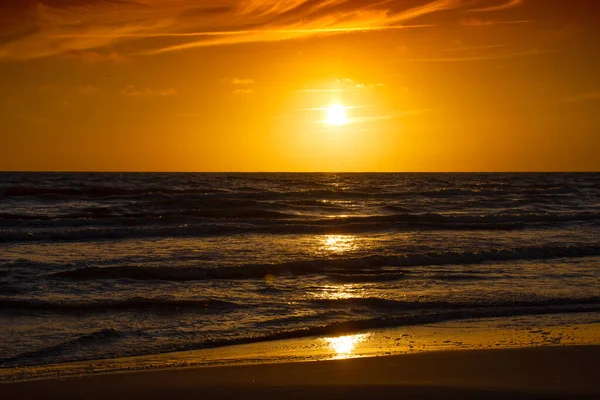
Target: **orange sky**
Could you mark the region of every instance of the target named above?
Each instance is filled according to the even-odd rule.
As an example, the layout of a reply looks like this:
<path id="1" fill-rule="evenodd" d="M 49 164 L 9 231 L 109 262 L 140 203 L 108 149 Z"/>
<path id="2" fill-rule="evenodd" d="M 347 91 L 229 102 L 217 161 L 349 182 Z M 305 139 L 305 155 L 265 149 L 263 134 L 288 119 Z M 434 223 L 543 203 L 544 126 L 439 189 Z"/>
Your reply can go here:
<path id="1" fill-rule="evenodd" d="M 600 1 L 591 0 L 205 0 L 53 0 L 39 1 L 3 0 L 0 7 L 0 170 L 153 171 L 600 171 Z M 343 125 L 326 124 L 328 106 L 343 105 L 347 120 Z"/>

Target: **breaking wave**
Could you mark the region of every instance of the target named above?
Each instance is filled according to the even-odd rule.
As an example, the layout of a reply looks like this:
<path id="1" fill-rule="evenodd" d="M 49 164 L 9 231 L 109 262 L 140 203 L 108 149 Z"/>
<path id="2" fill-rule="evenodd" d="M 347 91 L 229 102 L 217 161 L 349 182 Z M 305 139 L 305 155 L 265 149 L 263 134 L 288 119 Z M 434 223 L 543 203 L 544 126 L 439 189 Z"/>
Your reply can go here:
<path id="1" fill-rule="evenodd" d="M 213 299 L 208 299 L 188 300 L 134 297 L 130 299 L 118 300 L 92 301 L 87 302 L 83 301 L 65 301 L 59 302 L 39 301 L 17 300 L 0 300 L 0 313 L 11 311 L 44 312 L 67 313 L 88 313 L 93 312 L 100 313 L 105 312 L 120 311 L 189 312 L 224 312 L 246 307 L 232 302 Z"/>
<path id="2" fill-rule="evenodd" d="M 593 221 L 600 221 L 600 214 L 587 212 L 577 213 L 507 214 L 477 215 L 447 215 L 434 213 L 422 214 L 401 214 L 360 217 L 338 217 L 315 219 L 307 219 L 300 215 L 277 211 L 253 209 L 183 211 L 177 214 L 165 215 L 158 214 L 149 216 L 112 217 L 108 214 L 103 218 L 92 220 L 84 218 L 80 220 L 71 215 L 38 219 L 45 222 L 31 229 L 0 229 L 0 242 L 49 240 L 54 241 L 68 241 L 110 239 L 165 237 L 189 237 L 205 235 L 257 233 L 280 234 L 322 234 L 374 232 L 393 229 L 398 230 L 517 230 L 524 229 L 530 224 L 548 224 Z M 33 220 L 32 216 L 16 215 L 26 221 Z M 0 215 L 0 220 L 8 215 Z"/>
<path id="3" fill-rule="evenodd" d="M 125 337 L 125 333 L 114 328 L 110 328 L 94 332 L 54 345 L 45 348 L 24 353 L 11 357 L 0 360 L 0 365 L 31 364 L 37 360 L 57 356 L 65 353 L 69 353 L 83 346 L 87 347 L 94 346 L 102 346 L 121 339 Z"/>
<path id="4" fill-rule="evenodd" d="M 269 334 L 224 338 L 206 339 L 176 346 L 168 346 L 158 349 L 159 352 L 185 351 L 278 340 L 317 336 L 324 336 L 350 334 L 371 329 L 387 328 L 472 319 L 540 315 L 549 315 L 563 313 L 579 313 L 600 312 L 599 298 L 567 299 L 559 301 L 535 303 L 491 304 L 486 306 L 468 305 L 438 309 L 432 309 L 428 312 L 414 313 L 405 313 L 398 315 L 356 319 L 297 328 L 284 328 Z M 126 337 L 127 333 L 113 329 L 105 329 L 51 346 L 0 360 L 0 365 L 9 366 L 35 364 L 40 360 L 59 356 L 80 347 L 89 348 L 106 345 Z M 363 305 L 381 307 L 396 307 L 396 302 L 377 299 L 349 299 Z M 126 355 L 130 356 L 146 354 L 131 348 Z M 89 358 L 71 356 L 68 361 L 82 361 Z M 304 320 L 310 320 L 315 317 L 307 316 Z"/>
<path id="5" fill-rule="evenodd" d="M 464 265 L 491 262 L 519 260 L 538 260 L 567 257 L 583 257 L 600 255 L 600 246 L 587 245 L 585 246 L 535 246 L 507 249 L 490 250 L 475 252 L 447 252 L 383 256 L 376 255 L 356 258 L 344 258 L 298 261 L 275 264 L 254 264 L 237 267 L 219 267 L 215 268 L 187 267 L 176 268 L 172 267 L 127 266 L 107 267 L 87 267 L 53 273 L 53 277 L 79 280 L 108 279 L 187 281 L 217 279 L 262 279 L 266 276 L 287 274 L 298 275 L 308 275 L 328 273 L 343 273 L 349 271 L 362 271 L 376 269 L 382 267 L 407 267 L 462 264 Z M 390 271 L 382 271 L 379 275 L 387 276 Z M 371 270 L 368 274 L 375 275 Z"/>

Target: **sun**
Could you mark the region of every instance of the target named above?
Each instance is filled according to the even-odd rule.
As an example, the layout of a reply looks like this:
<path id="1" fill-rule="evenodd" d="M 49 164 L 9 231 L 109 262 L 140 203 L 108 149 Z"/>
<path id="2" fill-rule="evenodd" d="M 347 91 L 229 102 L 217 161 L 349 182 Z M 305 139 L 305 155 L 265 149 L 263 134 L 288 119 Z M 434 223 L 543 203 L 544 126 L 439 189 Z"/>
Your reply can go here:
<path id="1" fill-rule="evenodd" d="M 343 125 L 347 123 L 346 112 L 344 107 L 339 104 L 334 104 L 327 108 L 327 118 L 324 122 L 330 125 Z"/>

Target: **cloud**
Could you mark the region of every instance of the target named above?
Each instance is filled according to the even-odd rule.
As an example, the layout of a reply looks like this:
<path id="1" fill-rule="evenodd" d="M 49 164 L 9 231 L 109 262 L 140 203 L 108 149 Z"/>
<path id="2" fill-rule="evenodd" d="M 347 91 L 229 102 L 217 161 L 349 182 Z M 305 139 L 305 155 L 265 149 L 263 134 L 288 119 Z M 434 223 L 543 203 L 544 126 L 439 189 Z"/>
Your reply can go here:
<path id="1" fill-rule="evenodd" d="M 236 89 L 232 90 L 232 93 L 236 95 L 248 95 L 254 93 L 254 89 L 247 87 L 256 84 L 255 80 L 248 78 L 225 78 L 221 80 L 221 81 L 237 87 L 243 87 Z"/>
<path id="2" fill-rule="evenodd" d="M 505 48 L 509 46 L 506 44 L 485 45 L 477 46 L 465 46 L 461 44 L 463 43 L 456 43 L 460 46 L 451 48 L 445 49 L 442 51 L 453 52 L 459 52 L 463 51 L 467 52 L 469 51 L 484 50 L 492 49 Z"/>
<path id="3" fill-rule="evenodd" d="M 233 91 L 233 94 L 238 95 L 246 95 L 253 94 L 254 92 L 254 90 L 249 88 L 245 89 L 238 89 Z"/>
<path id="4" fill-rule="evenodd" d="M 527 20 L 499 20 L 501 21 L 495 20 L 488 20 L 480 19 L 471 18 L 467 19 L 464 19 L 460 21 L 461 26 L 476 27 L 481 27 L 501 25 L 509 25 L 524 24 L 532 21 Z"/>
<path id="5" fill-rule="evenodd" d="M 437 63 L 443 63 L 448 62 L 452 63 L 459 62 L 466 62 L 489 61 L 522 57 L 534 56 L 549 53 L 546 51 L 535 49 L 527 50 L 516 52 L 509 52 L 485 54 L 456 57 L 419 58 L 408 59 L 408 61 L 416 62 Z"/>
<path id="6" fill-rule="evenodd" d="M 286 40 L 317 35 L 392 29 L 404 29 L 430 26 L 411 22 L 424 16 L 469 5 L 474 0 L 425 0 L 420 2 L 404 0 L 210 0 L 203 1 L 181 0 L 51 0 L 40 1 L 4 0 L 1 9 L 6 6 L 11 12 L 0 15 L 0 59 L 26 60 L 61 55 L 76 56 L 93 63 L 107 61 L 119 63 L 127 59 L 123 54 L 155 54 L 206 46 L 229 44 Z M 481 0 L 477 3 L 485 3 L 490 1 Z"/>
<path id="7" fill-rule="evenodd" d="M 356 91 L 368 89 L 373 89 L 382 88 L 386 85 L 380 82 L 372 83 L 368 83 L 358 82 L 352 79 L 348 78 L 344 78 L 342 79 L 338 79 L 332 82 L 323 83 L 312 88 L 302 89 L 298 90 L 298 92 L 315 93 L 338 93 L 352 91 Z"/>
<path id="8" fill-rule="evenodd" d="M 65 55 L 71 57 L 76 58 L 87 64 L 96 64 L 106 62 L 116 64 L 118 65 L 123 64 L 130 62 L 130 59 L 118 53 L 113 51 L 108 52 L 92 51 L 94 50 L 84 51 L 73 50 L 66 53 Z"/>
<path id="9" fill-rule="evenodd" d="M 234 78 L 229 81 L 232 85 L 251 85 L 255 84 L 255 81 L 253 79 L 243 78 Z"/>
<path id="10" fill-rule="evenodd" d="M 354 89 L 359 89 L 357 90 L 365 89 L 369 89 L 385 87 L 385 84 L 381 83 L 365 83 L 357 82 L 351 79 L 347 78 L 338 81 L 341 85 L 345 87 L 345 90 Z"/>
<path id="11" fill-rule="evenodd" d="M 524 0 L 505 0 L 502 2 L 497 2 L 498 4 L 493 5 L 485 7 L 470 10 L 468 11 L 475 12 L 491 12 L 504 10 L 516 7 L 522 4 Z"/>
<path id="12" fill-rule="evenodd" d="M 164 89 L 139 88 L 134 85 L 129 85 L 121 91 L 121 95 L 132 97 L 144 97 L 149 96 L 162 97 L 173 96 L 178 94 L 177 90 L 172 88 Z"/>

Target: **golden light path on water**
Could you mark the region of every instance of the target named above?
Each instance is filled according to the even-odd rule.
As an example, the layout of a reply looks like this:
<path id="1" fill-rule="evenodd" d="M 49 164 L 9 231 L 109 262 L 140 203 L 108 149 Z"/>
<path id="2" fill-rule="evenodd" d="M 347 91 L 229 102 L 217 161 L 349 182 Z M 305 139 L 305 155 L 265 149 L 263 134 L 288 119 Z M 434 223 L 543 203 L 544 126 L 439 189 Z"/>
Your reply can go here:
<path id="1" fill-rule="evenodd" d="M 322 340 L 327 347 L 335 353 L 332 359 L 345 359 L 359 356 L 355 352 L 357 346 L 366 340 L 370 335 L 368 332 L 362 334 L 358 334 L 324 338 Z M 325 252 L 339 255 L 345 253 L 355 250 L 359 247 L 359 241 L 357 237 L 353 235 L 324 235 L 320 240 L 321 250 Z M 357 285 L 347 284 L 334 284 L 332 285 L 324 285 L 321 292 L 317 297 L 333 299 L 340 299 L 360 297 L 364 295 L 364 290 Z"/>
<path id="2" fill-rule="evenodd" d="M 319 239 L 321 252 L 324 253 L 339 255 L 355 250 L 360 246 L 358 238 L 353 235 L 324 235 Z M 357 297 L 363 297 L 364 293 L 364 289 L 360 285 L 348 284 L 333 284 L 329 285 L 322 285 L 320 293 L 315 293 L 315 297 L 327 299 L 345 299 Z"/>
<path id="3" fill-rule="evenodd" d="M 325 235 L 321 240 L 321 245 L 324 250 L 335 253 L 341 253 L 353 250 L 357 247 L 357 240 L 355 236 L 349 235 Z"/>

